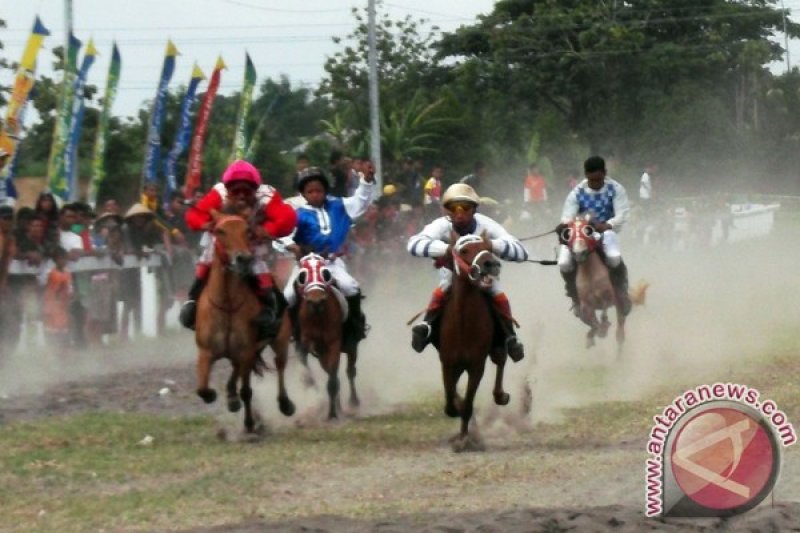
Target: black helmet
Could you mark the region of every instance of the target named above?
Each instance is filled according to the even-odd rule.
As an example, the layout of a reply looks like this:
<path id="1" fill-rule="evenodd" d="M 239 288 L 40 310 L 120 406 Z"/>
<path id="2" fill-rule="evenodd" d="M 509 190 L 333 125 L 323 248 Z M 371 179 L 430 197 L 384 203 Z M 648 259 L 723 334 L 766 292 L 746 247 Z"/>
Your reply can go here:
<path id="1" fill-rule="evenodd" d="M 327 194 L 330 188 L 329 180 L 321 169 L 317 167 L 309 167 L 297 173 L 296 182 L 296 187 L 299 192 L 302 193 L 305 186 L 308 182 L 315 180 L 321 182 Z"/>

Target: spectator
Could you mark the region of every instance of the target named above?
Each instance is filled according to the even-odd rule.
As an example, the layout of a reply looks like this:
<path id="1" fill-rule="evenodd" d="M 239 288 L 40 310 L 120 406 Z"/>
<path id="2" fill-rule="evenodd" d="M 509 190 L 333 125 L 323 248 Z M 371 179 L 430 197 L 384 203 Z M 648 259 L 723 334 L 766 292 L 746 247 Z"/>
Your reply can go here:
<path id="1" fill-rule="evenodd" d="M 347 184 L 349 176 L 349 172 L 350 162 L 340 150 L 333 150 L 330 155 L 329 160 L 330 166 L 331 186 L 330 194 L 334 196 L 341 197 L 347 196 Z"/>
<path id="2" fill-rule="evenodd" d="M 43 296 L 43 320 L 46 339 L 51 346 L 59 350 L 69 345 L 70 337 L 70 327 L 71 303 L 73 292 L 71 274 L 65 269 L 70 256 L 65 249 L 58 247 L 55 251 L 53 257 L 55 264 L 48 273 Z"/>
<path id="3" fill-rule="evenodd" d="M 482 160 L 475 163 L 473 169 L 473 173 L 465 176 L 459 180 L 462 183 L 469 185 L 481 196 L 488 196 L 485 190 L 487 169 L 486 165 Z"/>

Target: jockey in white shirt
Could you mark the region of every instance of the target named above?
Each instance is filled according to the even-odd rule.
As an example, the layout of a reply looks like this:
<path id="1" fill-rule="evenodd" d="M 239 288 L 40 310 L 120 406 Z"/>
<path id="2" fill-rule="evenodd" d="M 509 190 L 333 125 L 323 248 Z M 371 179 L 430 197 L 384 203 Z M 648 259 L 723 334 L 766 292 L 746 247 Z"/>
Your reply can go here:
<path id="1" fill-rule="evenodd" d="M 489 217 L 476 212 L 481 199 L 469 184 L 457 183 L 450 186 L 443 195 L 442 202 L 446 215 L 436 219 L 424 227 L 422 231 L 410 238 L 407 245 L 408 252 L 413 256 L 434 258 L 439 269 L 440 277 L 440 284 L 434 291 L 423 321 L 412 328 L 412 346 L 416 352 L 421 352 L 430 341 L 433 322 L 438 316 L 452 282 L 453 272 L 448 266 L 450 258 L 451 240 L 453 232 L 459 237 L 467 234 L 480 235 L 485 231 L 487 237 L 491 240 L 493 253 L 502 259 L 510 261 L 523 262 L 527 260 L 528 254 L 521 242 L 510 234 L 498 223 Z M 524 357 L 523 345 L 515 335 L 509 300 L 500 287 L 498 281 L 494 280 L 488 291 L 493 298 L 494 310 L 506 335 L 505 347 L 510 358 L 516 362 Z"/>
<path id="2" fill-rule="evenodd" d="M 578 215 L 591 214 L 591 220 L 599 235 L 602 235 L 602 247 L 612 284 L 621 299 L 624 313 L 629 313 L 631 304 L 628 294 L 628 281 L 627 268 L 622 258 L 617 234 L 628 219 L 630 209 L 626 191 L 620 183 L 606 175 L 605 161 L 600 156 L 592 156 L 585 161 L 584 170 L 586 177 L 568 195 L 565 201 L 559 226 L 556 229 L 559 237 L 563 228 Z M 565 284 L 567 295 L 573 300 L 573 309 L 578 309 L 575 260 L 567 245 L 562 243 L 559 250 L 558 263 Z"/>

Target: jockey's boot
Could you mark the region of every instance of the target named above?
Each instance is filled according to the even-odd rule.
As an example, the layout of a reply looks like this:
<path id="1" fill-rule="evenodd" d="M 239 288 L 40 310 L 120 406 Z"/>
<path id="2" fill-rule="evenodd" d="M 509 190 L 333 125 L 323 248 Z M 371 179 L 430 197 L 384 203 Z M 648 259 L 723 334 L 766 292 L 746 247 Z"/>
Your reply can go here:
<path id="1" fill-rule="evenodd" d="M 564 278 L 566 295 L 571 299 L 572 303 L 571 310 L 574 312 L 575 316 L 579 316 L 580 310 L 580 305 L 578 297 L 576 282 L 577 274 L 577 269 L 574 268 L 568 272 L 561 271 L 562 278 Z"/>
<path id="2" fill-rule="evenodd" d="M 628 276 L 627 267 L 621 259 L 619 265 L 613 268 L 609 268 L 609 272 L 610 280 L 616 292 L 622 308 L 623 315 L 626 316 L 631 312 L 632 304 L 628 292 Z"/>
<path id="3" fill-rule="evenodd" d="M 353 338 L 357 341 L 363 340 L 366 336 L 367 329 L 365 316 L 361 310 L 361 301 L 363 297 L 360 291 L 358 293 L 352 296 L 346 297 L 349 309 L 347 321 L 348 327 L 353 334 Z"/>
<path id="4" fill-rule="evenodd" d="M 286 306 L 284 296 L 278 291 L 270 288 L 260 291 L 257 294 L 259 300 L 262 305 L 261 310 L 254 320 L 257 330 L 257 338 L 259 342 L 274 339 L 279 332 L 281 316 Z"/>
<path id="5" fill-rule="evenodd" d="M 502 328 L 505 335 L 505 346 L 507 354 L 514 362 L 518 362 L 524 358 L 524 349 L 522 344 L 516 335 L 514 328 L 514 323 L 509 301 L 505 293 L 501 292 L 494 296 L 493 302 Z"/>
<path id="6" fill-rule="evenodd" d="M 445 296 L 443 289 L 437 287 L 434 291 L 432 298 L 426 311 L 422 322 L 412 327 L 412 347 L 417 353 L 421 353 L 430 341 L 432 330 L 432 323 L 438 316 L 441 310 Z"/>
<path id="7" fill-rule="evenodd" d="M 196 303 L 206 283 L 206 278 L 196 277 L 188 293 L 188 299 L 181 307 L 179 315 L 179 322 L 186 328 L 193 330 L 195 329 L 196 309 Z"/>

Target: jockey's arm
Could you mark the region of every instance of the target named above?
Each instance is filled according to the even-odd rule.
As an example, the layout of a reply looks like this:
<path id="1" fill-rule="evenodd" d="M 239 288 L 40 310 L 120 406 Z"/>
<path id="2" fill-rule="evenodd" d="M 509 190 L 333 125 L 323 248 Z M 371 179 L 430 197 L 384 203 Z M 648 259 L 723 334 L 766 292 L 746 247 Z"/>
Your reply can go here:
<path id="1" fill-rule="evenodd" d="M 616 188 L 616 194 L 613 200 L 613 204 L 615 216 L 606 221 L 617 234 L 629 218 L 630 208 L 627 194 L 625 190 L 621 185 Z"/>
<path id="2" fill-rule="evenodd" d="M 188 227 L 194 231 L 199 231 L 208 230 L 213 220 L 212 212 L 221 209 L 223 202 L 221 197 L 217 191 L 212 188 L 205 196 L 187 210 L 185 214 L 185 219 Z"/>
<path id="3" fill-rule="evenodd" d="M 528 258 L 528 252 L 519 240 L 513 236 L 500 224 L 488 217 L 480 217 L 480 223 L 486 230 L 488 238 L 491 240 L 493 253 L 504 260 L 518 262 L 525 262 Z"/>
<path id="4" fill-rule="evenodd" d="M 566 224 L 573 220 L 578 214 L 579 207 L 576 190 L 574 188 L 567 196 L 564 203 L 561 216 L 561 223 Z"/>
<path id="5" fill-rule="evenodd" d="M 297 214 L 290 204 L 284 202 L 279 192 L 275 190 L 271 199 L 264 207 L 264 221 L 261 226 L 265 233 L 267 238 L 274 239 L 289 236 L 295 229 L 297 222 Z"/>
<path id="6" fill-rule="evenodd" d="M 353 195 L 349 197 L 342 198 L 343 204 L 348 215 L 353 219 L 358 218 L 366 212 L 371 202 L 374 185 L 374 181 L 368 181 L 363 178 L 359 180 L 359 184 Z"/>
<path id="7" fill-rule="evenodd" d="M 433 221 L 427 225 L 418 233 L 410 238 L 407 244 L 407 250 L 412 256 L 419 257 L 439 258 L 447 254 L 448 248 L 448 240 L 450 232 L 450 225 L 446 218 L 442 217 Z"/>

